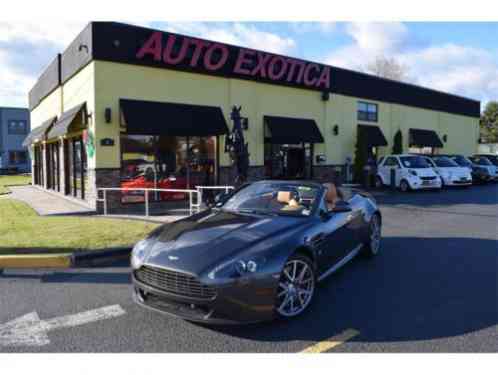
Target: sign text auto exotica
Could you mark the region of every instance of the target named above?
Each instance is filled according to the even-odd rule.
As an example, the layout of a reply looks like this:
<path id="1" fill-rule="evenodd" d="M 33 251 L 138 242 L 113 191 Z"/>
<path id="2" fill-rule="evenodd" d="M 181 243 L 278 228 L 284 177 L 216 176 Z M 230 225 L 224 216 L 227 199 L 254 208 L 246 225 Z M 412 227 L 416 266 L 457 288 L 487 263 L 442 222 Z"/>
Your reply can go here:
<path id="1" fill-rule="evenodd" d="M 155 62 L 164 64 L 168 66 L 187 66 L 192 70 L 202 70 L 208 73 L 214 73 L 221 72 L 235 76 L 240 76 L 255 79 L 260 79 L 308 87 L 309 88 L 326 90 L 330 89 L 330 67 L 324 65 L 240 47 L 229 46 L 221 43 L 211 42 L 195 38 L 160 32 L 153 32 L 147 40 L 140 47 L 136 54 L 136 58 L 140 60 L 151 59 Z"/>

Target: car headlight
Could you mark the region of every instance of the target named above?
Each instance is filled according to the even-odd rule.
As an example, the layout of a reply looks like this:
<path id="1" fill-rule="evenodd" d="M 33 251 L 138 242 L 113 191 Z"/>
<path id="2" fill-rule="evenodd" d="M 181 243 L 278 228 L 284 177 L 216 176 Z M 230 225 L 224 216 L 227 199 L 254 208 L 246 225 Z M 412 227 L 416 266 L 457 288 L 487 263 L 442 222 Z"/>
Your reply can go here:
<path id="1" fill-rule="evenodd" d="M 267 259 L 263 257 L 255 257 L 257 258 L 241 259 L 224 263 L 214 268 L 208 275 L 209 279 L 222 278 L 236 278 L 252 274 L 256 272 L 263 266 Z"/>
<path id="2" fill-rule="evenodd" d="M 418 176 L 417 172 L 414 170 L 408 170 L 409 174 L 413 175 L 414 176 Z"/>
<path id="3" fill-rule="evenodd" d="M 147 240 L 140 240 L 134 247 L 131 254 L 131 264 L 132 268 L 136 269 L 140 268 L 143 263 L 146 256 L 148 243 Z"/>

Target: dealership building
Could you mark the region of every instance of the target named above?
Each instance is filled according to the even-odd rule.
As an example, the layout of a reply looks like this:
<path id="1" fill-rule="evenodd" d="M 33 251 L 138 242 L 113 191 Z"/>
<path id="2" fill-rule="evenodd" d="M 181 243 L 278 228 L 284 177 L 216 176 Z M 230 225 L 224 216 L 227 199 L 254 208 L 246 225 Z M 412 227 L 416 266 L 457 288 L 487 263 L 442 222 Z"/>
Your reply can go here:
<path id="1" fill-rule="evenodd" d="M 392 152 L 394 134 L 401 130 L 404 151 L 471 154 L 478 150 L 480 102 L 475 100 L 331 66 L 212 41 L 113 22 L 95 22 L 89 24 L 63 52 L 57 56 L 41 75 L 29 94 L 32 131 L 24 143 L 30 148 L 34 184 L 86 202 L 93 207 L 97 205 L 97 189 L 107 187 L 156 187 L 188 188 L 198 185 L 216 185 L 233 184 L 234 173 L 229 156 L 225 151 L 225 136 L 232 128 L 231 113 L 234 106 L 241 107 L 240 115 L 244 117 L 244 133 L 250 154 L 249 179 L 274 178 L 332 180 L 336 170 L 353 159 L 359 134 L 363 134 L 368 154 L 378 157 Z M 137 201 L 137 196 L 127 196 L 118 192 L 109 199 L 115 207 Z M 171 195 L 155 198 L 174 199 Z"/>

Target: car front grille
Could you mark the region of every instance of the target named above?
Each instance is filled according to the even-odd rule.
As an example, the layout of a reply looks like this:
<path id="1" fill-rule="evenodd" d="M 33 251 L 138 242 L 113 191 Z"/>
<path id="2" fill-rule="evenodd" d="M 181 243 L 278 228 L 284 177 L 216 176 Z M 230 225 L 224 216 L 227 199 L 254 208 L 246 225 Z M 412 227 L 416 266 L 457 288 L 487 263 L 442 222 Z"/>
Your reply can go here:
<path id="1" fill-rule="evenodd" d="M 172 294 L 188 297 L 207 300 L 212 299 L 216 296 L 216 292 L 214 288 L 203 284 L 194 276 L 180 272 L 169 270 L 148 266 L 143 266 L 135 272 L 135 278 L 139 281 L 147 285 Z"/>
<path id="2" fill-rule="evenodd" d="M 421 178 L 421 180 L 427 181 L 436 179 L 436 176 L 423 176 L 419 178 Z"/>

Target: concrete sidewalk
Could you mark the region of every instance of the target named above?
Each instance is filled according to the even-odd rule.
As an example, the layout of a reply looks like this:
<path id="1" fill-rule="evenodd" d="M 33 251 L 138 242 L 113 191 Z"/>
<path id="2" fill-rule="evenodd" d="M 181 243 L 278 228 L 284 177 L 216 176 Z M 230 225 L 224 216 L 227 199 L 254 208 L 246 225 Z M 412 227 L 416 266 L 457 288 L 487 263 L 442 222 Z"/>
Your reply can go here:
<path id="1" fill-rule="evenodd" d="M 106 218 L 123 219 L 147 221 L 151 222 L 164 223 L 172 222 L 183 218 L 187 216 L 175 211 L 171 214 L 167 215 L 161 214 L 154 214 L 148 217 L 141 214 L 142 208 L 135 210 L 141 213 L 131 211 L 128 213 L 104 215 L 98 215 L 96 211 L 82 203 L 77 202 L 43 190 L 39 188 L 28 185 L 26 186 L 16 186 L 10 187 L 12 193 L 4 196 L 25 202 L 37 212 L 41 216 L 78 215 L 89 215 Z"/>
<path id="2" fill-rule="evenodd" d="M 61 215 L 83 215 L 96 214 L 95 210 L 87 206 L 59 196 L 30 185 L 24 186 L 16 186 L 8 187 L 11 191 L 10 197 L 24 202 L 31 206 L 40 216 Z"/>

